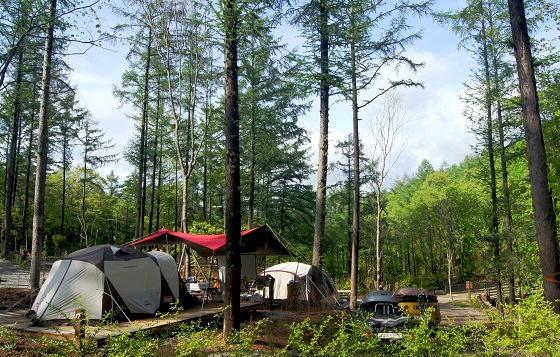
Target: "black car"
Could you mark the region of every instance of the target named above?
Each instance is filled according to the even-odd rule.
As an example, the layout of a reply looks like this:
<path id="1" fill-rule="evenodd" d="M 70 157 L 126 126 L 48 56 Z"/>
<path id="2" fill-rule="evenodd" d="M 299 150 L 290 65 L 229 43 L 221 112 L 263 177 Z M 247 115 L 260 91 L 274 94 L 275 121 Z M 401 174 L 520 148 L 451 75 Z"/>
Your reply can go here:
<path id="1" fill-rule="evenodd" d="M 365 318 L 368 322 L 370 326 L 380 339 L 384 340 L 393 339 L 402 339 L 402 331 L 406 324 L 408 319 L 401 311 L 399 307 L 399 301 L 396 295 L 390 291 L 379 290 L 370 292 L 364 296 L 361 302 L 358 314 L 361 318 Z"/>

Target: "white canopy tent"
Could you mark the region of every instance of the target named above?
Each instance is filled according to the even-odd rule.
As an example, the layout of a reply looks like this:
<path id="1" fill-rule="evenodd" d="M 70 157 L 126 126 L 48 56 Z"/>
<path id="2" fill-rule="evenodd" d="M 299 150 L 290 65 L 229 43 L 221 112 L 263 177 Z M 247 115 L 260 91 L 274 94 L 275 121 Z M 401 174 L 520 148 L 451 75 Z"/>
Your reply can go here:
<path id="1" fill-rule="evenodd" d="M 324 302 L 334 304 L 338 302 L 338 291 L 334 282 L 323 269 L 317 275 L 320 277 L 318 281 L 313 281 L 312 276 L 315 268 L 308 264 L 297 262 L 287 262 L 278 264 L 268 268 L 259 275 L 264 276 L 270 276 L 275 279 L 273 289 L 273 299 L 279 299 L 281 300 L 288 299 L 289 290 L 288 285 L 293 282 L 299 283 L 292 285 L 300 288 L 293 293 L 297 294 L 296 299 L 302 301 L 308 301 L 312 289 L 316 289 L 320 294 Z"/>

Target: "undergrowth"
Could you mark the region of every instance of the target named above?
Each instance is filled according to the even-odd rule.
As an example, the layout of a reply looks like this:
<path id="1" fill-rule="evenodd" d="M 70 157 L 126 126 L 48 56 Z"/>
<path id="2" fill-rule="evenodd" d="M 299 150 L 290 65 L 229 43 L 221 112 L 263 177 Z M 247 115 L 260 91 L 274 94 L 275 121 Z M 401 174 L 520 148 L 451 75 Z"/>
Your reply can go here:
<path id="1" fill-rule="evenodd" d="M 560 315 L 554 313 L 550 304 L 545 300 L 541 292 L 522 300 L 516 306 L 507 306 L 505 315 L 494 312 L 489 313 L 490 324 L 470 323 L 460 325 L 452 324 L 436 327 L 428 325 L 427 321 L 410 325 L 403 331 L 402 340 L 380 341 L 365 321 L 349 319 L 348 315 L 338 312 L 328 316 L 317 322 L 313 322 L 308 318 L 298 323 L 274 322 L 267 318 L 251 323 L 224 341 L 218 319 L 212 322 L 191 324 L 179 323 L 176 328 L 156 335 L 143 331 L 118 335 L 109 338 L 103 349 L 92 349 L 91 344 L 84 343 L 79 351 L 72 341 L 57 341 L 44 339 L 40 354 L 46 356 L 65 356 L 72 355 L 134 357 L 151 356 L 187 356 L 191 357 L 220 356 L 276 356 L 325 357 L 396 356 L 401 357 L 427 356 L 560 356 Z M 256 342 L 265 340 L 280 326 L 288 331 L 288 337 L 282 346 Z M 9 329 L 0 328 L 0 348 L 6 353 L 16 348 Z M 176 316 L 172 313 L 161 317 L 175 320 Z M 89 334 L 86 339 L 94 339 Z"/>

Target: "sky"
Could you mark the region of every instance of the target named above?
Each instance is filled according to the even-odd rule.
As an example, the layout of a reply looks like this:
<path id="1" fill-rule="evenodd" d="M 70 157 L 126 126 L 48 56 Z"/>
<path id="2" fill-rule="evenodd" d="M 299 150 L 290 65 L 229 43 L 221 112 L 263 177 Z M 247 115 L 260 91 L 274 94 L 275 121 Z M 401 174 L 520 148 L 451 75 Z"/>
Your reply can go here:
<path id="1" fill-rule="evenodd" d="M 423 38 L 410 47 L 407 53 L 413 60 L 425 62 L 425 67 L 410 78 L 423 83 L 424 89 L 412 88 L 401 91 L 403 114 L 407 123 L 401 132 L 404 145 L 402 151 L 389 173 L 389 183 L 406 175 L 414 175 L 421 161 L 428 160 L 436 170 L 444 163 L 451 165 L 461 162 L 467 155 L 471 154 L 475 139 L 468 129 L 468 122 L 462 115 L 464 107 L 460 99 L 470 75 L 470 68 L 474 65 L 469 55 L 458 49 L 458 39 L 449 28 L 441 27 L 428 18 L 415 20 L 414 25 L 423 29 Z M 73 56 L 67 59 L 74 71 L 70 77 L 72 84 L 77 86 L 77 98 L 81 107 L 88 109 L 105 134 L 105 139 L 111 139 L 115 146 L 112 153 L 119 153 L 121 159 L 100 169 L 101 175 L 106 175 L 113 171 L 122 180 L 131 173 L 132 168 L 122 157 L 124 149 L 134 134 L 133 122 L 129 117 L 135 113 L 129 106 L 122 107 L 112 94 L 113 87 L 120 84 L 122 73 L 128 68 L 125 59 L 127 48 L 112 45 L 110 49 L 92 48 L 85 55 Z M 329 128 L 330 164 L 338 159 L 334 148 L 337 141 L 346 139 L 352 131 L 352 120 L 350 103 L 338 103 L 331 106 Z M 314 153 L 311 164 L 316 168 L 318 160 L 319 114 L 318 105 L 314 105 L 308 113 L 300 119 L 300 124 L 310 132 L 311 149 Z M 375 116 L 376 108 L 374 104 L 361 111 L 360 131 L 367 153 L 371 135 L 370 122 Z M 462 8 L 466 0 L 436 0 L 435 9 L 439 11 Z M 338 180 L 335 174 L 328 178 L 328 184 L 333 184 Z M 102 19 L 102 26 L 113 19 L 108 16 Z M 383 73 L 386 78 L 392 73 Z M 373 83 L 375 88 L 381 84 Z"/>

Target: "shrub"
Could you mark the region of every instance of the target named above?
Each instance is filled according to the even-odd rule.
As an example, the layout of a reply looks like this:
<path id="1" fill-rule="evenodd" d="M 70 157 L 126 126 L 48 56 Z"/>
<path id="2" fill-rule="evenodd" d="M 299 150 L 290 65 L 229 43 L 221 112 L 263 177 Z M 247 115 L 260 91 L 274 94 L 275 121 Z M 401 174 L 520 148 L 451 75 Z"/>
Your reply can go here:
<path id="1" fill-rule="evenodd" d="M 344 357 L 367 356 L 385 355 L 382 351 L 380 340 L 372 333 L 371 329 L 366 322 L 361 323 L 359 322 L 349 323 L 348 318 L 343 315 L 327 316 L 320 322 L 312 325 L 309 318 L 300 323 L 292 323 L 288 328 L 290 332 L 287 345 L 283 352 L 287 354 L 291 351 L 295 351 L 299 356 Z"/>
<path id="2" fill-rule="evenodd" d="M 7 329 L 4 327 L 0 326 L 0 346 L 1 350 L 8 352 L 10 352 L 16 349 L 17 347 L 16 336 Z"/>
<path id="3" fill-rule="evenodd" d="M 139 331 L 134 335 L 127 333 L 116 336 L 109 337 L 106 342 L 106 349 L 109 355 L 113 357 L 144 357 L 155 356 L 158 350 L 159 346 L 157 341 L 154 337 L 143 331 Z"/>
<path id="4" fill-rule="evenodd" d="M 560 344 L 560 315 L 554 313 L 552 305 L 545 299 L 542 290 L 522 300 L 517 305 L 505 307 L 508 314 L 503 316 L 496 312 L 488 315 L 493 325 L 484 337 L 484 344 L 487 350 L 487 355 L 508 355 L 520 353 L 533 356 L 560 356 L 558 348 Z"/>
<path id="5" fill-rule="evenodd" d="M 179 356 L 186 356 L 193 357 L 206 356 L 208 350 L 216 348 L 217 344 L 221 337 L 217 330 L 215 328 L 201 327 L 200 324 L 181 324 L 179 332 L 174 336 L 177 342 L 175 347 L 176 355 Z"/>

